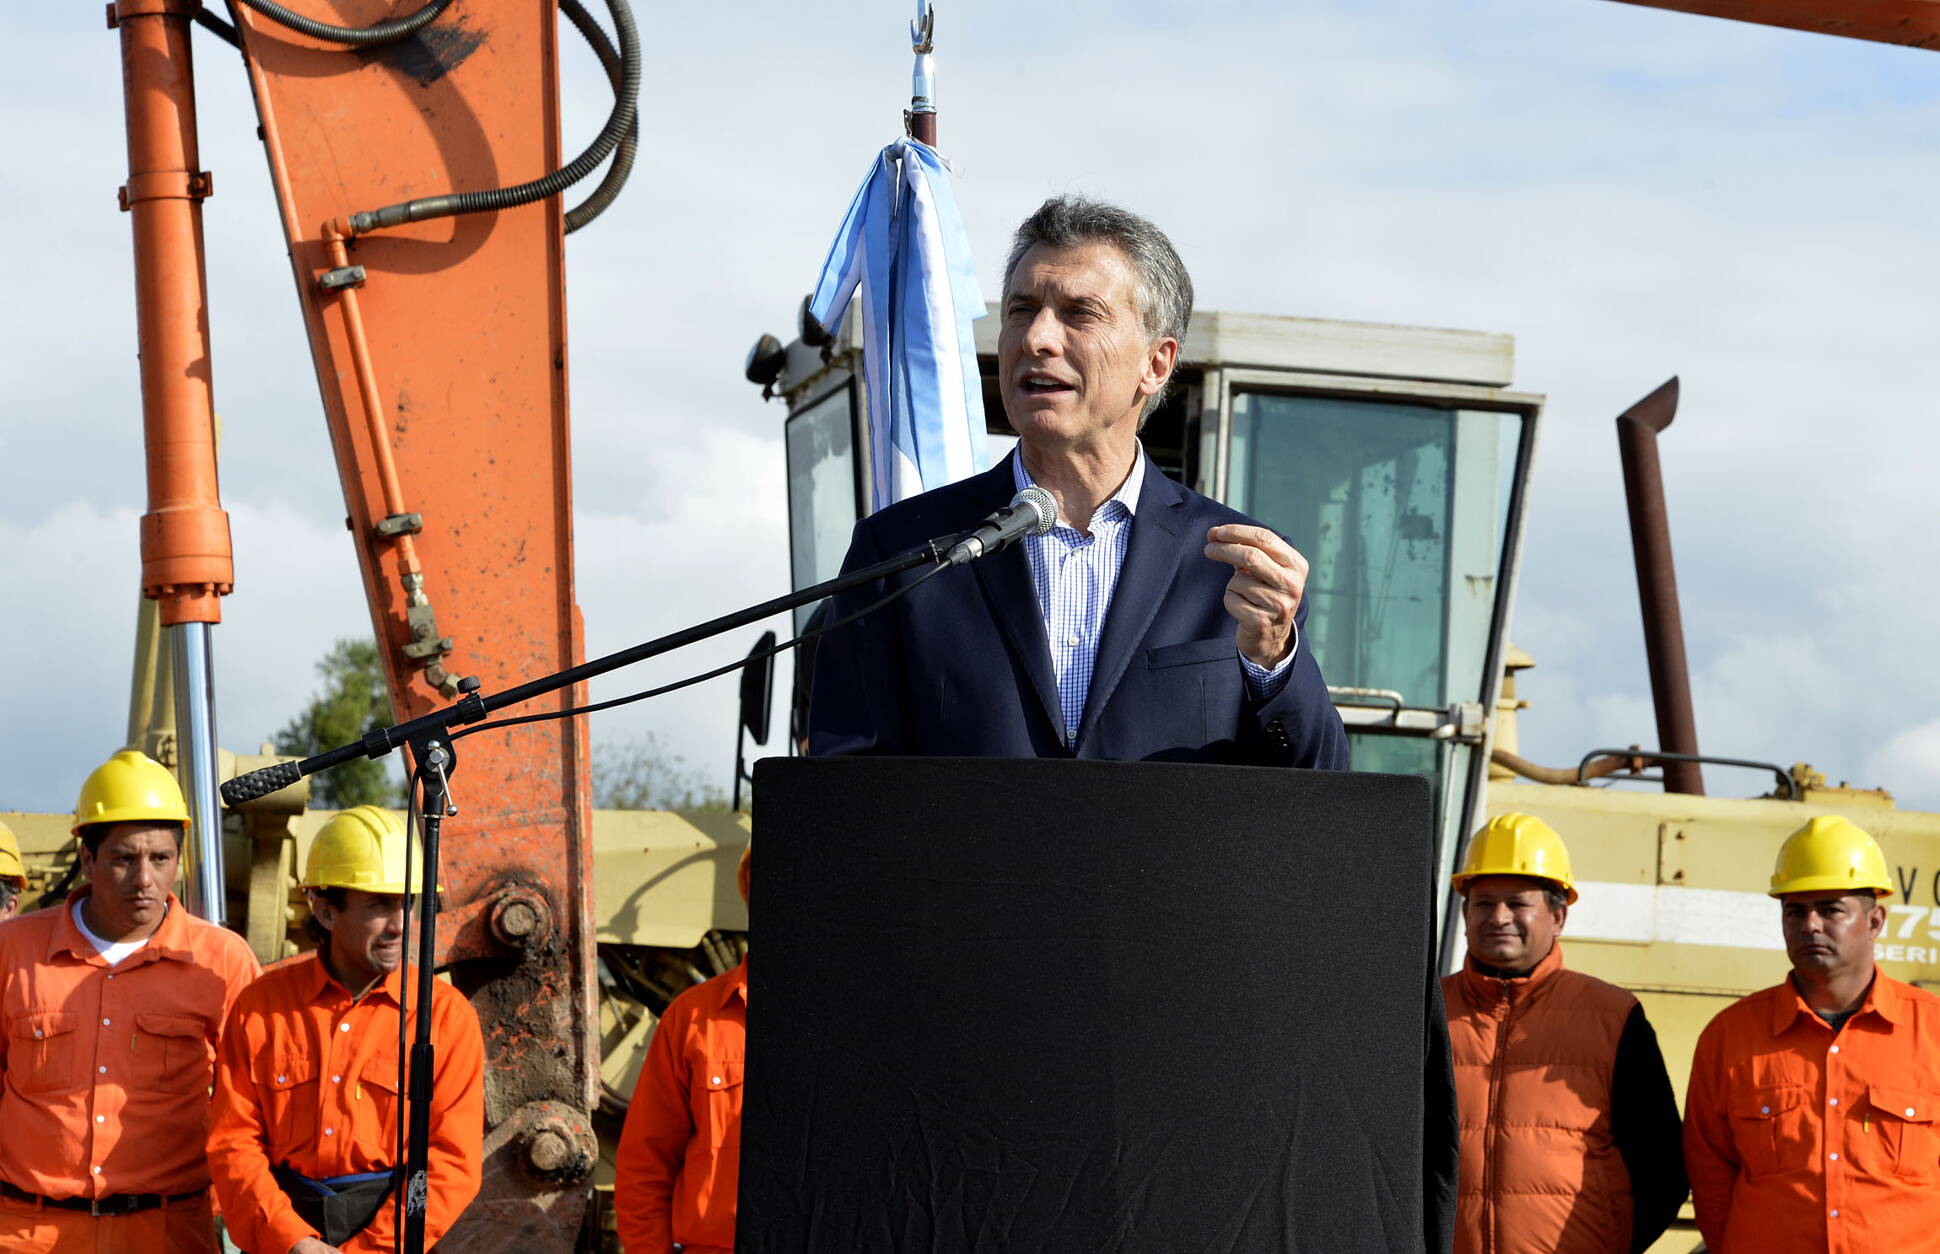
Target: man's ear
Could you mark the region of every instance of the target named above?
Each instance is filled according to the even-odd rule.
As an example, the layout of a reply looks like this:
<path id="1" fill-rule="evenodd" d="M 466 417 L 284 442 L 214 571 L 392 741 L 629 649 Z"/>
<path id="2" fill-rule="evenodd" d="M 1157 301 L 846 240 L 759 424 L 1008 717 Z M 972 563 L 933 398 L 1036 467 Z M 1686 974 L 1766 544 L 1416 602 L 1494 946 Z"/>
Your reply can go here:
<path id="1" fill-rule="evenodd" d="M 1564 905 L 1554 908 L 1553 912 L 1555 917 L 1557 935 L 1561 935 L 1564 929 L 1569 911 L 1569 906 L 1566 902 Z"/>
<path id="2" fill-rule="evenodd" d="M 306 895 L 312 916 L 328 931 L 334 931 L 334 924 L 336 920 L 336 909 L 328 899 L 314 889 L 306 889 Z"/>
<path id="3" fill-rule="evenodd" d="M 1139 386 L 1140 395 L 1151 396 L 1162 390 L 1177 365 L 1180 349 L 1179 340 L 1168 336 L 1157 340 L 1149 349 L 1146 369 Z"/>

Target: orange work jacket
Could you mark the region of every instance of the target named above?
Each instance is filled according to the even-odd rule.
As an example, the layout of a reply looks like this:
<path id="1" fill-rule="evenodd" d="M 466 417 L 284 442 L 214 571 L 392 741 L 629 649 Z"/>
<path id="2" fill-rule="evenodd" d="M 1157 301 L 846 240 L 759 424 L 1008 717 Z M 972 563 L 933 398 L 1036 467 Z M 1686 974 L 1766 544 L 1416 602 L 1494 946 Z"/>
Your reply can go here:
<path id="1" fill-rule="evenodd" d="M 1683 1141 L 1698 1223 L 1711 1254 L 1768 1254 L 1773 1251 L 1826 1251 L 1830 1254 L 1919 1254 L 1940 1249 L 1940 997 L 1877 973 L 1861 1006 L 1836 1035 L 1802 1000 L 1790 981 L 1749 995 L 1721 1011 L 1698 1038 L 1687 1095 Z"/>
<path id="2" fill-rule="evenodd" d="M 1461 1126 L 1455 1250 L 1460 1254 L 1629 1254 L 1633 1219 L 1629 1172 L 1613 1139 L 1611 1096 L 1619 1042 L 1637 999 L 1625 990 L 1565 968 L 1559 942 L 1526 977 L 1502 980 L 1477 970 L 1472 959 L 1442 982 Z"/>
<path id="3" fill-rule="evenodd" d="M 395 1148 L 402 1103 L 398 1083 L 400 985 L 414 975 L 405 967 L 354 1001 L 313 952 L 275 967 L 238 997 L 225 1031 L 216 1071 L 214 1124 L 207 1140 L 211 1174 L 230 1238 L 250 1254 L 283 1254 L 300 1239 L 318 1234 L 299 1217 L 271 1171 L 284 1165 L 316 1180 L 400 1167 Z M 481 1180 L 484 1113 L 482 1037 L 475 1012 L 464 995 L 443 981 L 434 981 L 430 1020 L 435 1056 L 428 1166 L 427 1247 L 442 1237 L 477 1193 Z M 389 1254 L 395 1233 L 394 1208 L 387 1200 L 364 1230 L 340 1247 L 344 1254 Z"/>
<path id="4" fill-rule="evenodd" d="M 260 970 L 243 938 L 191 915 L 172 894 L 160 925 L 142 948 L 111 967 L 74 925 L 71 908 L 92 891 L 83 885 L 62 906 L 19 916 L 0 929 L 0 1178 L 19 1189 L 57 1199 L 147 1193 L 174 1195 L 206 1188 L 210 1180 L 203 1150 L 210 1121 L 211 1066 L 226 1010 Z"/>
<path id="5" fill-rule="evenodd" d="M 687 1254 L 731 1254 L 734 1244 L 746 1034 L 747 963 L 745 959 L 735 969 L 676 996 L 657 1026 L 633 1093 L 617 1151 L 614 1204 L 621 1241 L 628 1254 L 668 1254 L 678 1241 Z"/>

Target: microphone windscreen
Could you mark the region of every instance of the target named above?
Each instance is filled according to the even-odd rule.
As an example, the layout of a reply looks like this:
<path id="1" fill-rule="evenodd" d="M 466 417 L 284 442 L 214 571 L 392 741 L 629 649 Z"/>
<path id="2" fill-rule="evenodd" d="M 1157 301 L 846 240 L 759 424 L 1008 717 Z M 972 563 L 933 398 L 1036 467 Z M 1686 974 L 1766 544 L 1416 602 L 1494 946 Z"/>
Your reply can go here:
<path id="1" fill-rule="evenodd" d="M 1055 498 L 1045 489 L 1034 484 L 1020 490 L 1012 500 L 1012 508 L 1030 508 L 1035 511 L 1038 521 L 1029 528 L 1026 534 L 1037 536 L 1047 534 L 1056 525 L 1058 514 Z"/>

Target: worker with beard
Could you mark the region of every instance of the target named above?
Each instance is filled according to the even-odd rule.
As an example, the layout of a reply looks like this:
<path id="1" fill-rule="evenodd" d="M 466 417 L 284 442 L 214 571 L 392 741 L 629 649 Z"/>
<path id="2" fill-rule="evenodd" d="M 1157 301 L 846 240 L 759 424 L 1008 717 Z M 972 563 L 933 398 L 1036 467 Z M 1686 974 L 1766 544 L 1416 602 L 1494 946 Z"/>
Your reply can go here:
<path id="1" fill-rule="evenodd" d="M 310 848 L 303 880 L 312 915 L 307 924 L 317 951 L 271 970 L 239 997 L 223 1037 L 216 1075 L 214 1124 L 207 1142 L 211 1170 L 229 1237 L 248 1254 L 377 1254 L 393 1250 L 399 1234 L 393 1196 L 402 1169 L 396 1151 L 406 1089 L 400 1078 L 400 1005 L 415 976 L 405 961 L 406 832 L 400 815 L 369 805 L 339 813 L 320 829 Z M 427 1249 L 443 1237 L 477 1193 L 481 1180 L 484 1115 L 482 1035 L 475 1012 L 463 993 L 436 980 L 429 1010 L 434 1051 L 425 1232 Z M 411 868 L 412 892 L 422 888 L 422 861 Z M 411 1006 L 412 1029 L 423 1008 Z"/>
<path id="2" fill-rule="evenodd" d="M 1698 1225 L 1710 1254 L 1824 1251 L 1828 1254 L 1915 1253 L 1940 1250 L 1940 996 L 1887 977 L 1875 965 L 1875 942 L 1886 925 L 1892 884 L 1883 854 L 1869 833 L 1841 816 L 1820 815 L 1792 834 L 1780 849 L 1768 893 L 1781 901 L 1780 923 L 1791 970 L 1787 980 L 1737 1001 L 1716 1016 L 1698 1039 L 1687 1092 L 1684 1143 Z"/>
<path id="3" fill-rule="evenodd" d="M 1675 1097 L 1656 1038 L 1642 1007 L 1632 993 L 1566 967 L 1559 938 L 1577 894 L 1562 838 L 1539 817 L 1509 812 L 1477 831 L 1452 885 L 1462 897 L 1469 953 L 1463 969 L 1442 981 L 1461 1122 L 1455 1254 L 1641 1254 L 1670 1226 L 1686 1194 Z"/>
<path id="4" fill-rule="evenodd" d="M 0 928 L 0 1214 L 0 1249 L 20 1254 L 65 1251 L 190 1254 L 216 1250 L 204 1143 L 209 1124 L 211 1067 L 226 1011 L 259 972 L 258 964 L 242 937 L 191 915 L 172 892 L 190 819 L 177 783 L 165 766 L 127 749 L 92 772 L 81 788 L 73 828 L 86 881 L 62 906 L 25 915 Z"/>

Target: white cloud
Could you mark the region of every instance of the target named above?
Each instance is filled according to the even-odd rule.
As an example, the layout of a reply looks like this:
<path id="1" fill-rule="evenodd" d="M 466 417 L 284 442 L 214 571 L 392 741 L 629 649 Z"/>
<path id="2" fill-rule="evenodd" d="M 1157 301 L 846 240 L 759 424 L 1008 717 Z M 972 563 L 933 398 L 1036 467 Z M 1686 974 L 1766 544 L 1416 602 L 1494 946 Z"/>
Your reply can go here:
<path id="1" fill-rule="evenodd" d="M 1940 717 L 1902 729 L 1891 736 L 1869 763 L 1868 780 L 1894 780 L 1893 791 L 1899 796 L 1940 796 Z"/>

